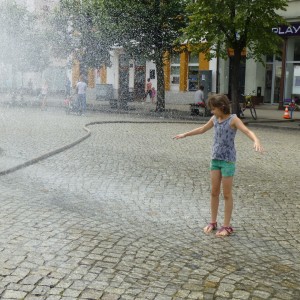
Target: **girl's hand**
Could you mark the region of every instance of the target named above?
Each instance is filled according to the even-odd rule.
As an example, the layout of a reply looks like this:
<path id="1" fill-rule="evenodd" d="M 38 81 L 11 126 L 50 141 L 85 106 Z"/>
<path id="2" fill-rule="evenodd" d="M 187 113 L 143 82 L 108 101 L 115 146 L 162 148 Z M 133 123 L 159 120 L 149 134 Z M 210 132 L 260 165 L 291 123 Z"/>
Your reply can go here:
<path id="1" fill-rule="evenodd" d="M 262 153 L 264 152 L 264 148 L 262 146 L 259 141 L 255 142 L 254 141 L 253 149 L 254 147 L 255 151 Z"/>
<path id="2" fill-rule="evenodd" d="M 179 134 L 174 137 L 172 138 L 175 139 L 179 139 L 184 138 L 187 136 L 184 134 Z"/>

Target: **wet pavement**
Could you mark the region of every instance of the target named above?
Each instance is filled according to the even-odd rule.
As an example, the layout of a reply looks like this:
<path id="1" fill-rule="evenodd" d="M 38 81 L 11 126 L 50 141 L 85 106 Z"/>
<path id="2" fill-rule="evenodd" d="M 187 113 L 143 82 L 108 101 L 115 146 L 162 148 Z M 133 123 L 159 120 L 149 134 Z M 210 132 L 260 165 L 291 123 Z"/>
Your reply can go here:
<path id="1" fill-rule="evenodd" d="M 87 133 L 83 128 L 87 123 L 92 135 L 73 147 L 9 174 L 1 176 L 0 245 L 0 299 L 9 299 L 159 299 L 300 299 L 300 239 L 299 180 L 300 158 L 297 154 L 300 144 L 299 131 L 258 127 L 253 128 L 262 141 L 267 152 L 263 155 L 253 152 L 251 141 L 239 133 L 236 140 L 238 153 L 237 172 L 234 183 L 234 210 L 232 222 L 235 232 L 230 238 L 220 238 L 202 233 L 202 229 L 209 220 L 209 195 L 210 191 L 209 166 L 212 131 L 203 135 L 176 141 L 172 139 L 175 134 L 189 130 L 206 120 L 186 120 L 141 114 L 88 112 L 86 116 L 65 115 L 62 109 L 52 108 L 42 112 L 34 108 L 1 108 L 0 172 L 44 155 L 84 137 Z M 223 221 L 223 204 L 221 200 L 219 223 Z"/>

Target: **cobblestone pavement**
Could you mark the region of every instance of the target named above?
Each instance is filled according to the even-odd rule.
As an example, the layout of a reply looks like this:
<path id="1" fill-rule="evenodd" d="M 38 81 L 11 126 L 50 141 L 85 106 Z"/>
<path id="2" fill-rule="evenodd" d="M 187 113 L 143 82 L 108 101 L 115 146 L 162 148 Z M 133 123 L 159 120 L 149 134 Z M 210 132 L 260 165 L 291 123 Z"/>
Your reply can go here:
<path id="1" fill-rule="evenodd" d="M 238 160 L 234 188 L 235 207 L 232 223 L 236 233 L 228 238 L 220 238 L 202 233 L 202 228 L 209 220 L 209 161 L 212 133 L 177 141 L 171 139 L 175 134 L 194 128 L 197 124 L 181 123 L 159 123 L 154 119 L 146 119 L 121 115 L 91 114 L 86 117 L 67 116 L 58 110 L 41 111 L 8 109 L 1 112 L 1 169 L 20 163 L 70 142 L 85 134 L 81 127 L 87 123 L 97 121 L 134 121 L 138 123 L 96 124 L 90 127 L 92 134 L 90 138 L 70 149 L 31 166 L 1 177 L 0 228 L 0 299 L 68 300 L 73 299 L 155 299 L 159 300 L 178 299 L 300 299 L 300 233 L 299 174 L 300 164 L 299 149 L 300 141 L 298 132 L 256 128 L 255 131 L 262 140 L 267 152 L 263 156 L 252 151 L 252 142 L 239 133 L 237 137 Z M 218 222 L 222 223 L 223 201 Z M 145 121 L 156 123 L 141 123 Z"/>

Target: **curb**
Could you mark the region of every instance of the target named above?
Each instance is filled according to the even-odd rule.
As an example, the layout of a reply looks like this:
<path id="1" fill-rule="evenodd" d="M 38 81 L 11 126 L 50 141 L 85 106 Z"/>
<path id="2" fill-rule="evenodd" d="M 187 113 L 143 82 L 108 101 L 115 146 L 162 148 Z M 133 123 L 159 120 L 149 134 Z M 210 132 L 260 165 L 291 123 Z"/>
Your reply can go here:
<path id="1" fill-rule="evenodd" d="M 300 124 L 298 124 L 299 126 L 299 128 L 295 127 L 289 127 L 274 125 L 267 124 L 267 122 L 263 123 L 259 123 L 245 122 L 245 126 L 246 125 L 250 127 L 255 127 L 268 129 L 285 130 L 283 131 L 289 130 L 296 131 L 300 131 Z"/>

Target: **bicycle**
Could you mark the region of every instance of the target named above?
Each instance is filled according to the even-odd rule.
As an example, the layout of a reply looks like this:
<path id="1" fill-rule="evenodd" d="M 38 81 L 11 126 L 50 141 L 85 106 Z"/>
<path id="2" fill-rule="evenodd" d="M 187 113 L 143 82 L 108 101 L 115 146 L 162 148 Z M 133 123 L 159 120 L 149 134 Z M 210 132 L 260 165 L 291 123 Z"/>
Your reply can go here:
<path id="1" fill-rule="evenodd" d="M 254 90 L 253 92 L 246 95 L 240 94 L 244 97 L 244 101 L 241 103 L 240 107 L 241 111 L 240 112 L 242 117 L 244 117 L 244 112 L 246 109 L 250 109 L 250 112 L 253 119 L 255 120 L 257 119 L 257 115 L 254 102 L 253 101 L 252 97 L 252 93 L 254 93 Z"/>

